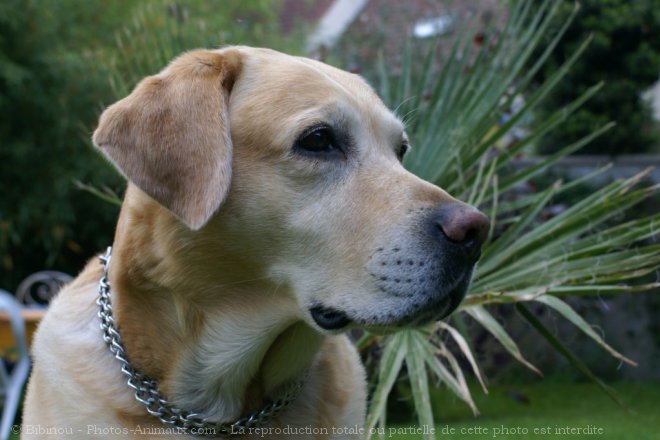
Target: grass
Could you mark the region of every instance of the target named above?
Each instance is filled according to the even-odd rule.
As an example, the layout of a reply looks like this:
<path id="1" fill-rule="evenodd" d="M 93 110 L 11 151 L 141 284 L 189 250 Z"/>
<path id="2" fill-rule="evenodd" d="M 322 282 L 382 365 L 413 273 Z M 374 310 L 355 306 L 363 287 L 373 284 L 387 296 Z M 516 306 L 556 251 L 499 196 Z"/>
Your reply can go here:
<path id="1" fill-rule="evenodd" d="M 440 440 L 471 440 L 492 439 L 535 440 L 569 438 L 573 440 L 587 439 L 594 440 L 660 440 L 660 412 L 657 407 L 660 396 L 660 382 L 618 382 L 612 386 L 633 413 L 629 413 L 619 407 L 593 383 L 573 383 L 548 379 L 533 384 L 490 386 L 488 397 L 480 392 L 474 392 L 475 401 L 481 412 L 481 416 L 473 417 L 470 409 L 454 395 L 444 390 L 432 394 L 434 399 L 433 406 L 437 413 L 436 438 Z M 421 435 L 395 433 L 409 431 L 412 427 L 404 425 L 392 425 L 385 429 L 384 439 L 405 440 L 422 439 Z M 602 430 L 602 434 L 568 434 L 556 433 L 555 428 L 583 428 L 588 426 Z M 528 430 L 528 434 L 516 434 L 511 431 L 519 428 Z M 550 433 L 534 433 L 535 428 L 539 430 L 550 427 Z M 9 440 L 18 440 L 18 435 L 12 435 Z"/>
<path id="2" fill-rule="evenodd" d="M 660 396 L 660 382 L 617 382 L 613 387 L 631 411 L 630 413 L 620 408 L 593 383 L 571 383 L 549 380 L 545 380 L 539 383 L 490 387 L 488 396 L 478 392 L 474 393 L 475 401 L 481 412 L 481 416 L 473 417 L 470 409 L 449 392 L 435 393 L 433 406 L 437 415 L 436 422 L 436 438 L 469 440 L 490 439 L 567 439 L 660 440 L 660 412 L 657 407 Z M 387 429 L 383 438 L 396 439 L 421 439 L 422 435 L 398 434 L 388 429 L 401 429 L 406 427 L 398 424 Z M 571 433 L 565 428 L 592 428 L 592 433 Z"/>

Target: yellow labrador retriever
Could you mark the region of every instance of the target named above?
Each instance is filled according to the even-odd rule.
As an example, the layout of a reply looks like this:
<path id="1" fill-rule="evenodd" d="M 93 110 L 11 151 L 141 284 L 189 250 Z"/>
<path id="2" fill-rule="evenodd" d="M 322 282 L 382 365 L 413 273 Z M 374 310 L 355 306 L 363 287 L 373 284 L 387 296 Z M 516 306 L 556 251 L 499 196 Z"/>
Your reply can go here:
<path id="1" fill-rule="evenodd" d="M 110 255 L 94 261 L 54 300 L 33 342 L 34 368 L 29 385 L 22 426 L 24 438 L 98 436 L 136 438 L 178 438 L 182 435 L 216 437 L 235 434 L 245 438 L 360 438 L 366 403 L 365 375 L 355 349 L 343 332 L 356 327 L 379 331 L 424 324 L 450 314 L 464 297 L 489 224 L 484 215 L 406 171 L 400 163 L 409 146 L 403 125 L 360 77 L 312 60 L 264 49 L 230 47 L 219 50 L 199 50 L 183 54 L 157 75 L 144 79 L 130 95 L 105 110 L 92 140 L 129 180 Z"/>

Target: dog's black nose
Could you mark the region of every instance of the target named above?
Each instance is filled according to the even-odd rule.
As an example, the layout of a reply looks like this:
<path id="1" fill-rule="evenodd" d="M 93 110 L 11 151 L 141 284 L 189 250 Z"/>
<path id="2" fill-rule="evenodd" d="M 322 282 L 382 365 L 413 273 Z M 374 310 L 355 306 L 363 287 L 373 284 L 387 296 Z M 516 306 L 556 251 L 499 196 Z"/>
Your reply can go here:
<path id="1" fill-rule="evenodd" d="M 451 242 L 457 244 L 466 254 L 471 261 L 476 261 L 480 255 L 481 246 L 487 237 L 490 225 L 488 217 L 473 207 L 460 203 L 447 203 L 439 206 L 435 211 L 432 220 L 443 236 Z"/>

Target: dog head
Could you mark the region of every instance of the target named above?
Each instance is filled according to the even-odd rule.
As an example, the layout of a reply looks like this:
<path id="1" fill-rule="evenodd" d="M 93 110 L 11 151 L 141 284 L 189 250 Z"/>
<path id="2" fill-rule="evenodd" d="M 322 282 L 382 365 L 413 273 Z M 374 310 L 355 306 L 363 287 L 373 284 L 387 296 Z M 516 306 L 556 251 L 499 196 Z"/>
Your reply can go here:
<path id="1" fill-rule="evenodd" d="M 204 267 L 204 274 L 219 273 L 225 285 L 248 278 L 269 280 L 276 289 L 265 294 L 286 296 L 295 305 L 294 316 L 323 331 L 335 331 L 355 325 L 377 331 L 426 323 L 450 314 L 464 297 L 488 229 L 488 219 L 476 209 L 458 201 L 439 188 L 420 179 L 404 169 L 400 161 L 410 147 L 403 123 L 392 114 L 362 78 L 313 60 L 290 56 L 264 49 L 233 47 L 215 51 L 199 50 L 182 55 L 159 74 L 143 80 L 129 96 L 104 111 L 93 141 L 139 190 L 129 188 L 158 203 L 160 215 L 176 218 L 177 252 L 191 248 L 191 260 Z"/>

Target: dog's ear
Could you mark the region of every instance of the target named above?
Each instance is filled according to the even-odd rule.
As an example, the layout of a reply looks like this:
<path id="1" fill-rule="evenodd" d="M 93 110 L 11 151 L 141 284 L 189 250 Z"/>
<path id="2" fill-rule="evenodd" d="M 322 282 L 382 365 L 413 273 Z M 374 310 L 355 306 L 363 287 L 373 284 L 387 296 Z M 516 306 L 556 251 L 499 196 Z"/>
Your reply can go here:
<path id="1" fill-rule="evenodd" d="M 241 55 L 231 48 L 219 51 L 201 50 L 190 52 L 176 59 L 158 75 L 145 78 L 130 95 L 106 109 L 101 116 L 99 125 L 93 136 L 93 141 L 130 181 L 173 213 L 193 230 L 202 228 L 223 202 L 230 187 L 232 151 L 228 113 L 228 102 L 231 89 L 241 69 Z"/>

